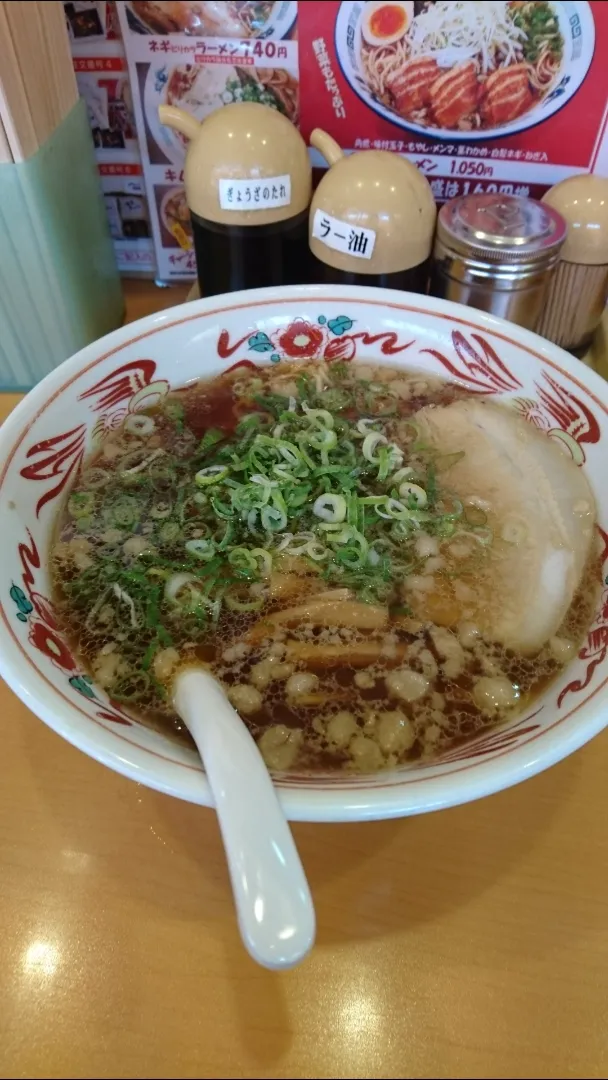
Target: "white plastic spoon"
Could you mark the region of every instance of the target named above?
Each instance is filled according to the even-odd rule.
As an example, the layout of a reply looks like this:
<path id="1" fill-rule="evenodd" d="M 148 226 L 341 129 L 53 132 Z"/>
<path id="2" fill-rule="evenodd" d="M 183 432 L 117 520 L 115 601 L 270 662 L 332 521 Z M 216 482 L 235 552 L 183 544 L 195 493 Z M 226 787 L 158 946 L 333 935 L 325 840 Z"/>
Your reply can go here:
<path id="1" fill-rule="evenodd" d="M 200 752 L 214 797 L 229 868 L 241 935 L 247 949 L 255 961 L 270 969 L 289 968 L 300 962 L 312 947 L 315 935 L 315 915 L 309 888 L 293 838 L 280 806 L 269 774 L 256 744 L 216 680 L 205 669 L 184 670 L 175 680 L 174 701 L 176 709 L 188 728 Z"/>

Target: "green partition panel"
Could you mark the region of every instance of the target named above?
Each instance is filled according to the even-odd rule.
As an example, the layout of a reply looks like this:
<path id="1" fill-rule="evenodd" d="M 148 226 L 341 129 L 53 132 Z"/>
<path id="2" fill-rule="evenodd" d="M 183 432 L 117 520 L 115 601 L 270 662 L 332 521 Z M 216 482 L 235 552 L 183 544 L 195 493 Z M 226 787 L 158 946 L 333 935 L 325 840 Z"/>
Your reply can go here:
<path id="1" fill-rule="evenodd" d="M 124 303 L 104 206 L 84 103 L 81 99 L 40 151 L 22 164 L 0 164 L 0 390 L 27 390 L 78 349 L 120 325 L 124 314 Z"/>

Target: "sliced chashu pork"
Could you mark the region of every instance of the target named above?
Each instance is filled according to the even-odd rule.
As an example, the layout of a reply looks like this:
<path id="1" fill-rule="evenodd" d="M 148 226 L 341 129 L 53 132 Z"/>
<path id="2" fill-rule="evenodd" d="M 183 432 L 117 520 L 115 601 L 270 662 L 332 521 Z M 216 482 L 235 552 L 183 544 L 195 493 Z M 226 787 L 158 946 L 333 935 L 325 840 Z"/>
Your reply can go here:
<path id="1" fill-rule="evenodd" d="M 593 540 L 596 504 L 584 474 L 554 441 L 507 409 L 477 400 L 466 400 L 443 407 L 426 407 L 415 416 L 424 442 L 432 445 L 442 455 L 464 450 L 466 456 L 441 474 L 442 483 L 465 502 L 475 502 L 486 510 L 495 535 L 489 557 L 476 589 L 476 620 L 485 636 L 524 654 L 535 654 L 558 629 L 579 585 Z"/>

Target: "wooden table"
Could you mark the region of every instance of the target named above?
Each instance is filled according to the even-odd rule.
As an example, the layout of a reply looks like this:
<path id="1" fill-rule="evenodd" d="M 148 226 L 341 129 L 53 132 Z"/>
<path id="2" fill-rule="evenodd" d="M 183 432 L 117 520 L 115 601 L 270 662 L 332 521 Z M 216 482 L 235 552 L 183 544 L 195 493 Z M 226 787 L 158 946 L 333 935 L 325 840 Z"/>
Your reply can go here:
<path id="1" fill-rule="evenodd" d="M 239 943 L 215 814 L 149 791 L 99 766 L 58 738 L 2 685 L 0 691 L 2 782 L 0 789 L 0 1076 L 34 1078 L 437 1078 L 608 1078 L 608 842 L 606 831 L 608 732 L 554 769 L 512 790 L 459 809 L 406 820 L 359 825 L 293 827 L 316 901 L 319 940 L 312 956 L 296 971 L 279 976 L 257 969 Z M 131 314 L 174 303 L 182 294 L 139 285 L 129 295 Z M 0 404 L 2 419 L 15 401 L 7 396 Z"/>

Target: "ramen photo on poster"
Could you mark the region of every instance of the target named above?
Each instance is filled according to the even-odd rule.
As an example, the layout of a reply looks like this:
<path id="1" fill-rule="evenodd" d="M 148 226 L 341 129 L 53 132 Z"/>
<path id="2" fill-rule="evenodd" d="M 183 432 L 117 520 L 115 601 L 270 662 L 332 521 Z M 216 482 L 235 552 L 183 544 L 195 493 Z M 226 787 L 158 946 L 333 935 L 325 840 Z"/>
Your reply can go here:
<path id="1" fill-rule="evenodd" d="M 177 247 L 185 251 L 190 251 L 193 246 L 193 239 L 191 219 L 184 188 L 180 186 L 155 186 L 155 197 L 161 229 L 162 241 L 165 248 Z"/>
<path id="2" fill-rule="evenodd" d="M 153 164 L 164 164 L 166 159 L 175 165 L 182 165 L 189 142 L 182 134 L 161 124 L 158 115 L 159 104 L 167 104 L 184 109 L 201 121 L 225 104 L 244 101 L 266 105 L 282 113 L 295 124 L 298 120 L 299 88 L 297 72 L 275 67 L 257 67 L 234 64 L 205 62 L 205 58 L 192 62 L 171 63 L 159 58 L 152 64 L 137 64 L 137 73 L 146 128 L 148 156 Z"/>
<path id="3" fill-rule="evenodd" d="M 424 0 L 403 2 L 341 3 L 336 24 L 336 50 L 344 76 L 355 92 L 369 107 L 405 128 L 463 139 L 485 138 L 535 125 L 563 107 L 581 85 L 592 61 L 595 40 L 593 19 L 588 3 L 562 3 L 551 0 Z"/>
<path id="4" fill-rule="evenodd" d="M 125 4 L 129 28 L 133 33 L 158 35 L 183 34 L 198 37 L 217 37 L 229 39 L 275 38 L 280 39 L 288 36 L 294 27 L 297 11 L 297 3 L 290 0 L 277 2 L 270 0 L 199 0 L 195 2 L 149 2 L 145 0 L 131 0 Z"/>

